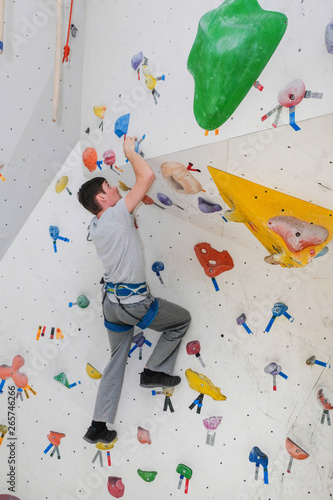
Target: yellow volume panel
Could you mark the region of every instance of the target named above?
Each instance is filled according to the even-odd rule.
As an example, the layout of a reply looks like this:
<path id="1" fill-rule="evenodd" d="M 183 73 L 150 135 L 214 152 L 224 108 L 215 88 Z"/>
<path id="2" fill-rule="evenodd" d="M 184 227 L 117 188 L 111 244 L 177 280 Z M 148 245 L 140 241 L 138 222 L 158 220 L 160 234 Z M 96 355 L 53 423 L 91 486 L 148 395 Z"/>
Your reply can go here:
<path id="1" fill-rule="evenodd" d="M 283 267 L 302 267 L 308 264 L 313 258 L 326 251 L 324 249 L 333 236 L 333 211 L 280 192 L 208 166 L 209 171 L 222 197 L 231 210 L 227 210 L 224 214 L 226 220 L 243 223 L 268 251 L 270 255 L 266 257 L 265 261 L 271 264 L 279 264 Z"/>

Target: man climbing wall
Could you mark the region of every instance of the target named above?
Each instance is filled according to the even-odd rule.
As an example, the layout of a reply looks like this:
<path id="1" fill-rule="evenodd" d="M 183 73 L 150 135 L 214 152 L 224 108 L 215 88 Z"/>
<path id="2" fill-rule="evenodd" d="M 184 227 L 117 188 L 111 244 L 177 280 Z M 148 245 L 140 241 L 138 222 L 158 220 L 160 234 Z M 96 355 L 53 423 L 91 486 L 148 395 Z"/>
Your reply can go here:
<path id="1" fill-rule="evenodd" d="M 160 387 L 174 387 L 180 383 L 180 377 L 172 375 L 182 338 L 188 330 L 191 319 L 189 312 L 180 306 L 152 296 L 145 281 L 143 253 L 140 238 L 135 228 L 133 211 L 142 200 L 153 183 L 155 176 L 150 166 L 135 150 L 136 137 L 126 137 L 123 147 L 126 157 L 132 165 L 136 178 L 135 184 L 129 193 L 122 199 L 116 186 L 111 186 L 103 177 L 96 177 L 83 184 L 78 193 L 78 199 L 85 208 L 95 215 L 90 224 L 90 233 L 98 255 L 104 267 L 105 292 L 103 302 L 103 311 L 111 349 L 111 358 L 104 371 L 98 391 L 92 423 L 83 438 L 90 443 L 111 443 L 117 436 L 116 430 L 109 430 L 106 425 L 114 423 L 122 387 L 126 363 L 132 340 L 135 324 L 143 329 L 148 327 L 153 330 L 162 333 L 140 377 L 140 385 L 147 388 Z"/>

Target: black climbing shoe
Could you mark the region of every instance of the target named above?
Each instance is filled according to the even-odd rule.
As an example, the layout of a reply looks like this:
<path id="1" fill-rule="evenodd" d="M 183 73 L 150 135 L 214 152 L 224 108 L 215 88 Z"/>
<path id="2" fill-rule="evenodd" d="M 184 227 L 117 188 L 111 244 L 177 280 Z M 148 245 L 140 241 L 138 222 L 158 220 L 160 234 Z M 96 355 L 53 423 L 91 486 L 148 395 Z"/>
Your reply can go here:
<path id="1" fill-rule="evenodd" d="M 140 374 L 140 386 L 146 388 L 150 388 L 159 387 L 163 388 L 168 387 L 172 387 L 176 386 L 181 382 L 181 378 L 178 376 L 174 376 L 166 374 L 162 372 L 155 372 L 148 370 L 146 370 Z"/>
<path id="2" fill-rule="evenodd" d="M 92 444 L 97 444 L 95 443 L 101 442 L 107 444 L 109 444 L 115 440 L 117 436 L 117 432 L 113 430 L 108 430 L 106 426 L 100 431 L 98 431 L 92 426 L 90 426 L 87 431 L 85 435 L 83 437 L 84 440 Z"/>

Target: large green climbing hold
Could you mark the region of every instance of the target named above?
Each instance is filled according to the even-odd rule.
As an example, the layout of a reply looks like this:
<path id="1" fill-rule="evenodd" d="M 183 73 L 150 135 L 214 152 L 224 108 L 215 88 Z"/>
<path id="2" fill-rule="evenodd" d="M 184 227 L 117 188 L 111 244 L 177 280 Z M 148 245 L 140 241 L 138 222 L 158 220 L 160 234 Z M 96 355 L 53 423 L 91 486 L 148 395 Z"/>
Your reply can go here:
<path id="1" fill-rule="evenodd" d="M 188 59 L 187 66 L 195 81 L 194 108 L 194 114 L 199 126 L 206 130 L 214 130 L 221 126 L 232 114 L 246 95 L 265 67 L 282 38 L 287 27 L 287 17 L 281 13 L 263 10 L 256 0 L 227 0 L 218 8 L 208 12 L 200 19 L 197 34 Z"/>

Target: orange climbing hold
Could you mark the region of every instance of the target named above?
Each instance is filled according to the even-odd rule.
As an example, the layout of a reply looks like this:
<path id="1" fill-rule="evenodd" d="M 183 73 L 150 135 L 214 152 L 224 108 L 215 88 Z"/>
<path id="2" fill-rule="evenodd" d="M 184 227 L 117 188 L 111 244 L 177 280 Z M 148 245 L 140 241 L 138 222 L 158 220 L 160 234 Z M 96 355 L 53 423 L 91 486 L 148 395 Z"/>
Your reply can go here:
<path id="1" fill-rule="evenodd" d="M 50 432 L 47 436 L 52 445 L 56 447 L 59 446 L 60 442 L 63 437 L 65 437 L 65 434 L 57 432 L 51 431 Z"/>
<path id="2" fill-rule="evenodd" d="M 206 243 L 199 243 L 194 246 L 194 250 L 197 257 L 201 265 L 204 269 L 206 275 L 211 278 L 215 277 L 226 271 L 231 270 L 234 266 L 233 261 L 229 253 L 225 250 L 220 252 L 212 248 L 210 244 Z"/>
<path id="3" fill-rule="evenodd" d="M 82 159 L 85 166 L 90 172 L 94 171 L 97 167 L 97 159 L 98 159 L 96 150 L 92 147 L 88 147 L 83 151 L 82 155 Z"/>

